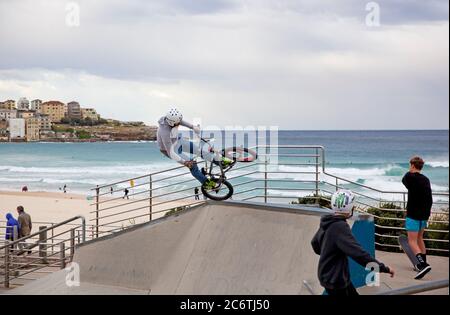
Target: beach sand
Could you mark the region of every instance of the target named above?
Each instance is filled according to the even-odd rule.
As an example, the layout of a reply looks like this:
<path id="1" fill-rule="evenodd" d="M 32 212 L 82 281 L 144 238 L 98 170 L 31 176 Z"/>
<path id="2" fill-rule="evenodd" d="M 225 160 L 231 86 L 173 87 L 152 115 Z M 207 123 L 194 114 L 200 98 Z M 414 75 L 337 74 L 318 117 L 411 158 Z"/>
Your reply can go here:
<path id="1" fill-rule="evenodd" d="M 37 226 L 46 223 L 57 223 L 80 215 L 85 217 L 88 225 L 94 223 L 95 213 L 89 213 L 95 210 L 95 206 L 92 206 L 93 200 L 87 200 L 87 195 L 76 194 L 57 192 L 18 192 L 0 191 L 0 222 L 4 222 L 6 214 L 10 211 L 17 219 L 17 213 L 16 208 L 20 205 L 24 207 L 26 212 L 31 215 L 32 221 L 36 224 L 33 230 L 37 230 Z M 115 226 L 134 224 L 148 221 L 148 207 L 149 201 L 130 198 L 130 200 L 123 200 L 118 193 L 113 196 L 109 196 L 100 199 L 100 202 L 105 202 L 100 205 L 101 209 L 118 206 L 121 206 L 117 208 L 103 210 L 100 214 L 101 217 L 106 216 L 112 216 L 105 218 L 101 218 L 100 224 L 104 224 L 110 222 Z M 182 206 L 193 202 L 195 200 L 186 200 L 182 201 L 176 201 L 154 207 L 153 211 L 162 210 Z M 133 216 L 143 216 L 130 221 L 116 222 Z M 165 213 L 154 213 L 153 219 L 160 217 Z M 132 209 L 131 213 L 126 213 L 115 216 L 119 212 L 125 212 Z M 154 203 L 159 203 L 163 201 L 154 199 Z M 124 205 L 130 202 L 134 202 L 132 204 Z M 144 208 L 139 210 L 133 210 L 137 208 Z"/>
<path id="2" fill-rule="evenodd" d="M 2 191 L 0 194 L 0 219 L 1 221 L 5 220 L 6 213 L 10 212 L 17 218 L 17 213 L 16 208 L 20 205 L 24 207 L 26 212 L 30 214 L 34 222 L 60 222 L 78 215 L 82 215 L 88 217 L 90 209 L 90 201 L 86 200 L 86 196 L 59 192 L 8 192 Z"/>

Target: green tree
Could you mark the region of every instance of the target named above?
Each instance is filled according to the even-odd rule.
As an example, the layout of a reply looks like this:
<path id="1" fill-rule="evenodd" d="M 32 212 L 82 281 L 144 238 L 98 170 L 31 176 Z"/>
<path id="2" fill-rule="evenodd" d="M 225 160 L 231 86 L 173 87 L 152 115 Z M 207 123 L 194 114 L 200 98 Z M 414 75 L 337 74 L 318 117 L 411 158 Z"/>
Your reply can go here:
<path id="1" fill-rule="evenodd" d="M 92 134 L 91 136 L 90 132 L 83 130 L 78 130 L 76 133 L 77 137 L 80 139 L 90 139 L 92 138 Z"/>

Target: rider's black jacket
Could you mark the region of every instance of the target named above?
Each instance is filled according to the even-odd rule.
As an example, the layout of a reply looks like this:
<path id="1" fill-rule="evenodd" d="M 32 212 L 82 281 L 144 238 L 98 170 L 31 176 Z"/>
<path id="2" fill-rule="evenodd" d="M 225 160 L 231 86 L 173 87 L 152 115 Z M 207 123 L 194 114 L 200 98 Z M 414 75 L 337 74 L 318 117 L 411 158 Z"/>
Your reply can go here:
<path id="1" fill-rule="evenodd" d="M 326 215 L 321 218 L 320 227 L 311 242 L 314 252 L 320 256 L 318 270 L 318 274 L 319 280 L 322 286 L 327 289 L 343 289 L 348 287 L 351 283 L 348 261 L 348 257 L 350 257 L 362 266 L 366 267 L 368 263 L 373 262 L 377 264 L 380 272 L 388 273 L 389 269 L 383 264 L 379 262 L 363 249 L 354 237 L 348 224 L 344 217 L 336 215 Z"/>

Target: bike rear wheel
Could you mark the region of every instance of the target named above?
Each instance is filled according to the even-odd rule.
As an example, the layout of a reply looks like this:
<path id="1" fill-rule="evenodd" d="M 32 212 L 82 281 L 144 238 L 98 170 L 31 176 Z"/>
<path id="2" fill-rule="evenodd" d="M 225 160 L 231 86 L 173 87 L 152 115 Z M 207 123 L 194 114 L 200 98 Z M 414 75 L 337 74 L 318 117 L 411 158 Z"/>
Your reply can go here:
<path id="1" fill-rule="evenodd" d="M 212 200 L 219 201 L 227 200 L 228 199 L 233 195 L 234 191 L 233 186 L 227 181 L 225 179 L 222 183 L 217 185 L 215 189 L 209 189 L 207 190 L 203 185 L 201 188 L 202 193 L 208 198 Z"/>
<path id="2" fill-rule="evenodd" d="M 243 162 L 252 162 L 256 160 L 257 159 L 257 155 L 256 151 L 247 148 L 237 147 L 230 147 L 222 150 L 222 156 L 234 160 L 232 161 Z"/>

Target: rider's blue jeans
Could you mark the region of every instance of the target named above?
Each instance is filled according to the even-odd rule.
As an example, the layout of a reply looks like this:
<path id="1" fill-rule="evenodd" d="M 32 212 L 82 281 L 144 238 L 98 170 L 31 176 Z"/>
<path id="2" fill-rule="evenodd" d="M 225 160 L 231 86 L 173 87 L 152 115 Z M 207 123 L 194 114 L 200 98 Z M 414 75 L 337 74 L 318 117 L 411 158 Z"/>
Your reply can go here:
<path id="1" fill-rule="evenodd" d="M 190 171 L 194 178 L 195 178 L 203 185 L 207 179 L 206 177 L 201 171 L 198 167 L 197 164 L 194 164 L 190 170 Z"/>
<path id="2" fill-rule="evenodd" d="M 210 162 L 219 157 L 214 152 L 210 152 L 207 148 L 201 148 L 193 142 L 180 137 L 177 142 L 177 147 L 176 151 L 183 159 L 188 161 L 192 159 L 184 153 L 190 153 L 188 154 L 199 156 Z M 203 185 L 207 179 L 205 175 L 201 171 L 195 163 L 190 170 L 191 174 L 195 178 Z"/>

